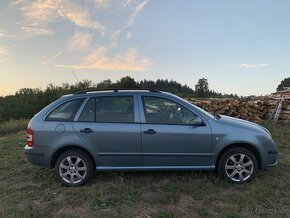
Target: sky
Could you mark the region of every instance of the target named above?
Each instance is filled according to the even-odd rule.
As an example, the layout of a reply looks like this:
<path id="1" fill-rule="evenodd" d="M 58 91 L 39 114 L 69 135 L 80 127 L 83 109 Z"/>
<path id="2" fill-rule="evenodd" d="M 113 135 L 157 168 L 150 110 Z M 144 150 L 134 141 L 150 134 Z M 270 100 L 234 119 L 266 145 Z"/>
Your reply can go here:
<path id="1" fill-rule="evenodd" d="M 175 0 L 41 0 L 0 0 L 0 96 L 12 94 L 21 88 L 38 88 L 43 89 L 50 83 L 57 85 L 64 83 L 75 83 L 79 80 L 92 80 L 95 84 L 109 78 L 114 82 L 125 76 L 133 77 L 137 81 L 145 79 L 171 79 L 194 88 L 199 78 L 208 78 L 209 88 L 222 93 L 235 93 L 239 95 L 265 95 L 274 92 L 281 80 L 290 76 L 290 0 L 284 0 Z"/>

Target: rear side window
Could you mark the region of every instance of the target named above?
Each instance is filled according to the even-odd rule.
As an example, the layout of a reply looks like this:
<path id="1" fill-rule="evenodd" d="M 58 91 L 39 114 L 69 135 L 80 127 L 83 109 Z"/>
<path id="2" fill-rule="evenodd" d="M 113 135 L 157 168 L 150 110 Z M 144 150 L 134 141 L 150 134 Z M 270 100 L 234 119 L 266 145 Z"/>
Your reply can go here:
<path id="1" fill-rule="evenodd" d="M 84 109 L 80 116 L 79 121 L 84 122 L 120 122 L 129 123 L 134 122 L 134 96 L 115 96 L 113 97 L 98 97 L 90 99 Z"/>
<path id="2" fill-rule="evenodd" d="M 83 110 L 80 116 L 78 121 L 85 122 L 94 122 L 95 120 L 95 114 L 96 116 L 95 109 L 95 105 L 96 101 L 95 98 L 91 98 L 86 105 Z"/>
<path id="3" fill-rule="evenodd" d="M 69 101 L 61 105 L 55 109 L 50 113 L 46 119 L 48 121 L 73 121 L 74 118 L 76 114 L 84 100 L 85 99 L 78 99 L 70 101 Z"/>

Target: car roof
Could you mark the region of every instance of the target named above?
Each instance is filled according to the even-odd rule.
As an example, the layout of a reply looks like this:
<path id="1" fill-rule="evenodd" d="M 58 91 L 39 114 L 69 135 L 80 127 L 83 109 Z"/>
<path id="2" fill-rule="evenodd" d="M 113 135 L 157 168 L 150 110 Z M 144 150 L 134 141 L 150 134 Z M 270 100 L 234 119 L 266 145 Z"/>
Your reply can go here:
<path id="1" fill-rule="evenodd" d="M 63 95 L 61 98 L 66 98 L 64 99 L 71 98 L 86 97 L 90 96 L 94 96 L 100 94 L 118 95 L 119 94 L 147 94 L 151 93 L 156 94 L 167 94 L 172 95 L 172 94 L 167 92 L 151 89 L 126 89 L 121 88 L 117 89 L 90 89 L 77 92 L 76 93 Z"/>
<path id="2" fill-rule="evenodd" d="M 120 88 L 116 88 L 114 89 L 92 89 L 84 90 L 74 93 L 73 95 L 87 94 L 94 93 L 94 94 L 108 92 L 112 93 L 112 92 L 116 93 L 117 92 L 131 92 L 129 93 L 135 92 L 139 92 L 137 93 L 144 92 L 150 92 L 159 93 L 162 91 L 151 89 L 126 89 Z"/>

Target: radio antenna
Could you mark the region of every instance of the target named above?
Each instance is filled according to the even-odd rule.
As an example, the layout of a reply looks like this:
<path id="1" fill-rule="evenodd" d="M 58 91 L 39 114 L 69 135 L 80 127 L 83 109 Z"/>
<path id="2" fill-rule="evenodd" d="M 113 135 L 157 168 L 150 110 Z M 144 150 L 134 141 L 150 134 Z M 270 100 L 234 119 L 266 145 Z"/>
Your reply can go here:
<path id="1" fill-rule="evenodd" d="M 72 72 L 77 81 L 79 82 L 79 80 L 73 70 L 72 71 Z"/>

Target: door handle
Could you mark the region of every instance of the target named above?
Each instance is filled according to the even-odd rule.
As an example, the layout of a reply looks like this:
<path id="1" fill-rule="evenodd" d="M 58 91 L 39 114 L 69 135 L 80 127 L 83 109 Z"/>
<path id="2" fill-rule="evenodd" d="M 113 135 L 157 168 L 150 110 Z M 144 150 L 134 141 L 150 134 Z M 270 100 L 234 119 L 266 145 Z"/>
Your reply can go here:
<path id="1" fill-rule="evenodd" d="M 145 131 L 142 132 L 145 134 L 152 135 L 158 133 L 153 129 L 149 129 Z"/>
<path id="2" fill-rule="evenodd" d="M 89 128 L 86 128 L 79 131 L 82 133 L 92 133 L 93 131 L 93 130 Z"/>

